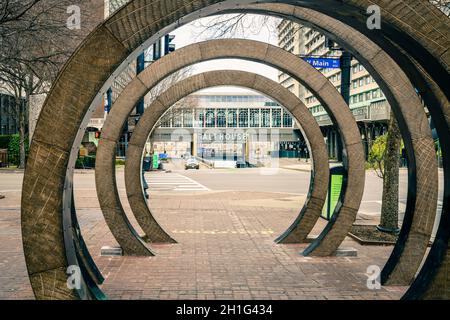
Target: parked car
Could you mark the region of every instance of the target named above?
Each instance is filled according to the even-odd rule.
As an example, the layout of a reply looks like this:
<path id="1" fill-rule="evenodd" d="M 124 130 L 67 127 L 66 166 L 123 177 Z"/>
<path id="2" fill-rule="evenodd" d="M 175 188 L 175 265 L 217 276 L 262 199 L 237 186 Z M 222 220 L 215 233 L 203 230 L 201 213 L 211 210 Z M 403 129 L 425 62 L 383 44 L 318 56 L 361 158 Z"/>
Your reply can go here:
<path id="1" fill-rule="evenodd" d="M 186 160 L 185 165 L 185 170 L 192 169 L 200 169 L 200 164 L 197 159 L 194 158 L 190 158 Z"/>
<path id="2" fill-rule="evenodd" d="M 246 162 L 242 160 L 238 160 L 236 163 L 236 168 L 247 168 L 247 164 Z"/>

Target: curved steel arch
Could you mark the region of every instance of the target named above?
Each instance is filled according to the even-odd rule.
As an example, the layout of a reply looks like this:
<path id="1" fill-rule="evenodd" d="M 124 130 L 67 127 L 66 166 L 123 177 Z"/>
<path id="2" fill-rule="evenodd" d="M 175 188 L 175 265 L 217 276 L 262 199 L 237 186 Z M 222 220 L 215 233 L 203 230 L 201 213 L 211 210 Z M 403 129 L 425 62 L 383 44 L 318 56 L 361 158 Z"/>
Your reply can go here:
<path id="1" fill-rule="evenodd" d="M 401 245 L 396 247 L 401 249 L 394 253 L 393 258 L 395 259 L 390 259 L 390 263 L 394 268 L 396 265 L 395 260 L 400 260 L 398 259 L 402 257 L 402 252 L 404 249 Z M 426 239 L 428 236 L 427 232 L 424 233 L 424 235 L 420 235 L 420 231 L 419 229 L 420 242 L 425 243 Z M 415 263 L 422 258 L 417 254 L 415 258 L 413 259 Z M 444 236 L 445 239 L 445 234 L 447 234 L 447 240 L 448 238 L 448 232 L 446 232 L 445 233 L 445 228 L 440 228 L 444 230 L 444 232 L 442 232 Z M 413 224 L 412 217 L 411 218 L 408 222 L 408 223 Z M 404 236 L 403 240 L 403 244 L 404 243 L 408 240 Z M 404 265 L 408 266 L 409 261 L 405 261 Z M 426 172 L 422 171 L 422 175 L 426 175 Z M 425 162 L 429 159 L 425 159 L 420 160 Z M 404 279 L 407 279 L 408 276 L 403 276 Z M 415 198 L 410 198 L 414 202 Z M 407 257 L 411 259 L 412 256 Z M 389 271 L 392 272 L 393 268 Z M 411 203 L 411 200 L 407 202 Z M 410 274 L 413 271 L 409 271 Z M 407 221 L 406 220 L 405 218 L 405 224 Z M 394 260 L 394 263 L 391 261 L 392 260 Z M 412 152 L 411 154 L 410 152 L 410 158 L 411 156 Z M 424 223 L 425 225 L 428 223 Z M 444 246 L 440 246 L 441 248 Z M 411 269 L 413 268 L 409 268 L 407 269 Z M 405 281 L 407 280 L 403 280 L 401 281 Z M 429 153 L 432 154 L 432 152 Z M 447 242 L 449 241 L 444 241 Z"/>
<path id="2" fill-rule="evenodd" d="M 370 72 L 385 93 L 389 102 L 396 112 L 396 116 L 400 123 L 405 144 L 409 151 L 409 187 L 408 192 L 410 200 L 407 206 L 400 239 L 397 243 L 390 258 L 383 271 L 384 283 L 402 285 L 407 285 L 412 282 L 426 252 L 435 219 L 438 188 L 437 167 L 433 159 L 434 145 L 423 108 L 414 88 L 410 83 L 407 76 L 387 53 L 369 39 L 354 29 L 345 25 L 341 22 L 311 9 L 299 8 L 289 5 L 258 4 L 243 6 L 238 9 L 233 9 L 229 12 L 237 12 L 248 11 L 252 13 L 267 14 L 273 14 L 311 27 L 325 34 L 351 52 Z M 416 180 L 425 182 L 416 185 Z"/>
<path id="3" fill-rule="evenodd" d="M 144 146 L 152 129 L 161 116 L 175 103 L 190 94 L 204 88 L 226 85 L 235 85 L 255 90 L 270 97 L 286 108 L 300 124 L 311 146 L 314 169 L 314 187 L 312 187 L 310 196 L 298 219 L 302 220 L 301 228 L 296 232 L 303 232 L 305 238 L 313 227 L 320 216 L 327 194 L 329 174 L 328 154 L 320 128 L 306 106 L 291 92 L 273 81 L 258 75 L 240 71 L 212 71 L 190 77 L 175 84 L 155 99 L 145 112 L 134 131 L 128 147 L 125 171 L 125 180 L 128 198 L 130 205 L 134 203 L 137 208 L 147 207 L 142 191 L 141 179 L 136 177 L 141 175 L 141 163 Z M 134 105 L 134 101 L 138 101 L 141 97 L 137 95 L 132 97 L 124 95 L 130 105 Z M 146 214 L 150 215 L 149 210 Z"/>
<path id="4" fill-rule="evenodd" d="M 444 162 L 444 198 L 440 223 L 433 246 L 418 276 L 415 278 L 416 271 L 422 261 L 422 253 L 425 254 L 426 249 L 433 222 L 434 204 L 431 208 L 427 206 L 429 191 L 425 185 L 419 185 L 416 193 L 410 195 L 401 235 L 390 258 L 383 269 L 382 276 L 383 283 L 390 284 L 398 283 L 407 285 L 414 280 L 404 299 L 416 299 L 422 297 L 449 297 L 448 287 L 450 280 L 450 276 L 445 265 L 449 265 L 449 257 L 447 253 L 450 236 L 449 217 L 450 185 L 449 173 L 450 165 L 448 158 L 450 151 L 449 141 L 450 111 L 449 101 L 434 81 L 420 65 L 401 48 L 388 39 L 380 39 L 378 34 L 374 37 L 373 33 L 369 33 L 371 40 L 376 41 L 404 71 L 422 96 L 432 116 L 437 128 L 445 161 Z M 261 5 L 244 6 L 244 9 L 253 9 L 249 12 L 274 12 L 286 19 L 293 19 L 303 24 L 311 25 L 325 33 L 329 32 L 329 26 L 334 27 L 328 36 L 348 49 L 349 45 L 354 48 L 353 52 L 364 65 L 364 60 L 359 57 L 366 54 L 367 50 L 366 46 L 368 39 L 361 39 L 351 31 L 355 30 L 344 25 L 340 22 L 308 9 L 298 8 L 293 9 L 286 5 Z M 429 173 L 425 168 L 418 172 L 422 181 L 429 178 Z M 423 220 L 413 214 L 416 207 L 421 217 L 427 216 L 423 208 L 428 212 L 428 217 Z M 433 161 L 433 158 L 427 159 L 426 153 L 421 153 L 425 155 L 418 161 L 424 162 Z M 415 203 L 417 193 L 421 198 L 422 205 Z M 416 186 L 410 171 L 410 186 Z M 341 29 L 340 37 L 333 34 L 337 29 Z M 433 155 L 433 149 L 429 148 L 429 154 Z M 426 190 L 425 195 L 419 190 Z M 395 69 L 386 68 L 392 70 L 398 70 L 397 66 Z M 392 72 L 396 76 L 398 71 Z M 366 69 L 372 69 L 366 65 Z M 434 203 L 433 197 L 430 203 Z M 449 19 L 446 20 L 448 26 Z M 410 149 L 410 159 L 412 153 Z M 422 230 L 427 230 L 424 234 Z"/>
<path id="5" fill-rule="evenodd" d="M 303 60 L 284 50 L 271 45 L 255 41 L 245 40 L 213 40 L 184 47 L 154 63 L 136 77 L 125 90 L 114 107 L 115 111 L 106 119 L 98 151 L 97 180 L 99 198 L 108 197 L 112 210 L 104 212 L 105 215 L 112 213 L 119 213 L 120 205 L 120 197 L 110 198 L 118 192 L 110 189 L 113 185 L 105 173 L 112 164 L 111 152 L 107 153 L 102 146 L 103 140 L 114 149 L 114 144 L 120 138 L 121 125 L 127 118 L 133 107 L 128 97 L 141 97 L 167 76 L 172 74 L 182 68 L 195 63 L 221 58 L 236 58 L 264 63 L 279 69 L 292 76 L 311 90 L 317 96 L 339 127 L 347 155 L 347 161 L 345 165 L 349 177 L 342 204 L 336 211 L 334 220 L 329 223 L 326 230 L 317 241 L 313 241 L 306 254 L 321 255 L 330 255 L 334 253 L 344 239 L 356 217 L 362 196 L 364 185 L 364 155 L 359 132 L 352 114 L 342 97 L 330 82 L 320 73 Z M 294 240 L 303 241 L 312 229 L 319 216 L 316 214 L 307 216 L 303 210 L 289 230 Z M 136 215 L 149 215 L 149 211 L 141 211 L 144 206 L 132 201 L 137 208 Z M 134 190 L 132 196 L 142 197 L 142 189 Z M 345 223 L 338 224 L 343 218 Z M 113 200 L 117 203 L 115 207 Z M 112 219 L 108 217 L 107 221 Z M 132 235 L 131 231 L 128 236 Z"/>
<path id="6" fill-rule="evenodd" d="M 198 10 L 207 7 L 206 14 L 223 9 L 231 1 L 193 1 L 189 3 L 178 1 L 154 1 L 154 7 L 145 7 L 151 2 L 136 0 L 125 7 L 88 37 L 65 66 L 46 101 L 31 148 L 28 165 L 25 176 L 22 203 L 22 224 L 24 251 L 31 283 L 37 298 L 78 298 L 78 294 L 66 288 L 65 284 L 66 280 L 65 269 L 71 262 L 78 263 L 70 246 L 70 237 L 63 230 L 63 211 L 65 220 L 69 209 L 63 209 L 63 188 L 71 189 L 70 174 L 73 164 L 76 147 L 72 150 L 73 141 L 83 133 L 78 133 L 78 125 L 87 121 L 85 115 L 98 90 L 109 76 L 130 53 L 138 47 L 142 40 L 150 37 L 149 43 L 159 36 L 162 29 L 168 30 L 202 15 Z M 427 12 L 416 9 L 431 8 L 431 4 L 414 1 L 414 11 L 407 6 L 401 20 L 389 22 L 383 30 L 389 30 L 395 37 L 391 38 L 393 42 L 402 44 L 402 39 L 408 41 L 408 53 L 418 61 L 440 86 L 445 94 L 449 92 L 445 90 L 448 81 L 442 79 L 449 76 L 444 67 L 450 59 L 448 52 L 440 51 L 439 43 L 450 38 L 445 35 L 434 36 L 438 28 L 448 28 L 448 23 L 436 23 L 437 15 L 431 16 L 430 23 L 424 23 L 416 27 L 412 25 L 414 16 L 427 18 Z M 356 9 L 351 16 L 360 20 L 359 25 L 364 23 L 364 7 L 369 1 L 344 1 L 354 4 Z M 59 131 L 61 135 L 46 135 L 46 129 L 55 127 L 64 121 L 66 125 Z M 393 6 L 406 3 L 403 1 L 370 1 L 384 6 Z M 440 230 L 444 230 L 444 251 L 448 243 L 448 216 L 446 222 Z M 437 279 L 448 281 L 447 269 L 441 269 Z M 433 70 L 427 62 L 438 64 L 439 68 Z M 434 23 L 436 27 L 430 33 L 425 31 Z M 120 31 L 126 37 L 118 39 L 116 31 Z M 84 61 L 89 61 L 90 74 L 86 74 L 87 67 Z M 336 10 L 333 14 L 342 16 L 345 10 L 340 11 Z M 67 92 L 80 92 L 79 96 L 68 95 Z M 100 58 L 95 54 L 100 50 L 105 53 Z M 141 19 L 126 16 L 129 15 L 142 15 Z M 416 48 L 410 46 L 418 41 L 421 45 Z M 416 34 L 414 29 L 426 30 Z M 140 22 L 131 26 L 131 20 Z M 404 35 L 410 35 L 409 39 L 400 37 Z M 67 165 L 71 165 L 66 176 Z M 334 1 L 339 7 L 342 2 Z M 238 1 L 242 3 L 248 3 L 253 1 Z M 389 23 L 397 28 L 389 28 Z M 69 183 L 65 185 L 67 175 Z M 448 205 L 446 197 L 444 205 Z M 216 3 L 217 6 L 207 6 Z M 65 246 L 63 237 L 67 240 Z"/>

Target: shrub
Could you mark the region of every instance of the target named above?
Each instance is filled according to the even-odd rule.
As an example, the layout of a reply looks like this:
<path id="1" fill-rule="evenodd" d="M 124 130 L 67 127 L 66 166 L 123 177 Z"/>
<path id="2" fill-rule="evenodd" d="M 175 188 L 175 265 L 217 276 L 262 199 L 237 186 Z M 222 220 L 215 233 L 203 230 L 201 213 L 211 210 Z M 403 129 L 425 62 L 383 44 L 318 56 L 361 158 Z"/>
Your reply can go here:
<path id="1" fill-rule="evenodd" d="M 85 156 L 77 158 L 75 166 L 76 169 L 94 169 L 95 167 L 96 157 L 94 156 Z"/>
<path id="2" fill-rule="evenodd" d="M 375 140 L 369 153 L 368 162 L 368 167 L 375 170 L 380 177 L 384 177 L 384 163 L 386 151 L 387 141 L 387 135 L 382 135 Z"/>
<path id="3" fill-rule="evenodd" d="M 0 149 L 7 149 L 9 148 L 9 144 L 12 137 L 11 135 L 0 135 Z"/>
<path id="4" fill-rule="evenodd" d="M 125 164 L 125 160 L 121 159 L 117 159 L 116 162 L 116 166 L 124 166 Z"/>
<path id="5" fill-rule="evenodd" d="M 10 164 L 14 165 L 19 166 L 20 162 L 20 136 L 18 134 L 10 136 L 10 140 L 8 146 L 8 160 Z M 29 143 L 27 138 L 25 141 L 25 153 L 26 157 L 27 157 L 29 150 Z"/>

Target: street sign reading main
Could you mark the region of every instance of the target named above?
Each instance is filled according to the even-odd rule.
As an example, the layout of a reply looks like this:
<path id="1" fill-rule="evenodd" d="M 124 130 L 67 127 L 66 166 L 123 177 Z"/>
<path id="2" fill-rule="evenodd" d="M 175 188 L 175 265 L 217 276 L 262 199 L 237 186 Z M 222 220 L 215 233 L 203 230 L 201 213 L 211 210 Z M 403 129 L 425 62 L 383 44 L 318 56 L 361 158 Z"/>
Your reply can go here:
<path id="1" fill-rule="evenodd" d="M 314 67 L 317 68 L 340 68 L 340 59 L 324 58 L 318 58 L 304 57 L 303 59 Z"/>

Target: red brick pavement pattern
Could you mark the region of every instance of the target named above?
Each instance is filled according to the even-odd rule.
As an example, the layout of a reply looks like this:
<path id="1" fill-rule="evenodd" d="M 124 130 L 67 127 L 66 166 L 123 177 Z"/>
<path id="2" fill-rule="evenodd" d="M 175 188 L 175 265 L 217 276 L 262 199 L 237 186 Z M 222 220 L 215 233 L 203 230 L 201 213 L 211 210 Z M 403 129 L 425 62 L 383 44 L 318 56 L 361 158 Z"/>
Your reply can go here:
<path id="1" fill-rule="evenodd" d="M 101 216 L 94 191 L 77 191 L 76 198 L 80 223 L 86 241 L 106 280 L 102 288 L 111 299 L 340 299 L 399 299 L 406 288 L 400 287 L 383 288 L 379 290 L 368 290 L 366 271 L 369 265 L 383 265 L 393 247 L 362 247 L 348 238 L 343 246 L 358 248 L 358 257 L 305 258 L 298 254 L 306 245 L 275 245 L 272 240 L 291 223 L 302 203 L 291 200 L 292 195 L 272 193 L 224 192 L 174 195 L 152 194 L 151 208 L 159 222 L 180 243 L 173 245 L 153 245 L 156 257 L 100 257 L 100 247 L 117 245 Z M 23 255 L 21 251 L 20 226 L 20 214 L 17 196 L 10 196 L 0 201 L 0 299 L 32 299 L 33 295 L 28 281 Z M 259 199 L 264 201 L 264 207 L 256 204 Z M 271 207 L 266 206 L 268 199 L 275 204 Z M 323 223 L 316 228 L 315 233 L 319 233 Z M 279 205 L 291 201 L 292 205 Z"/>

